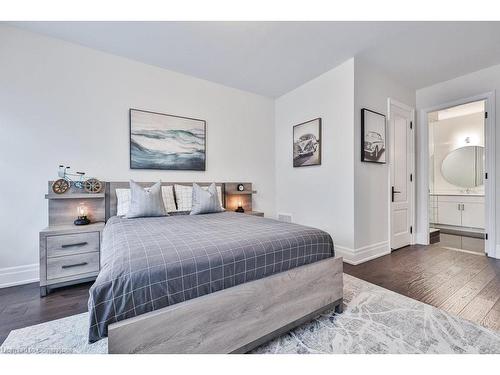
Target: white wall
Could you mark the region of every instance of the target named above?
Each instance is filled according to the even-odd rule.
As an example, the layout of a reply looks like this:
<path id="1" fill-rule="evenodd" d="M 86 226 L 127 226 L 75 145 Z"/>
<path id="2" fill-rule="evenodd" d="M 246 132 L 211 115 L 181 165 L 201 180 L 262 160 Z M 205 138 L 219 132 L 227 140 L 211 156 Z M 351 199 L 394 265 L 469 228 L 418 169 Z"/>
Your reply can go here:
<path id="1" fill-rule="evenodd" d="M 417 108 L 420 110 L 433 107 L 462 99 L 489 92 L 494 92 L 500 89 L 500 65 L 497 65 L 475 72 L 419 90 L 416 92 Z M 500 131 L 496 131 L 495 142 L 496 140 L 496 185 L 500 187 Z M 496 238 L 497 246 L 496 253 L 498 257 L 500 253 L 500 221 L 497 214 L 496 233 Z M 422 147 L 423 140 L 421 129 L 417 129 L 417 147 Z M 496 211 L 498 211 L 500 206 L 500 192 L 497 187 L 496 196 Z M 424 199 L 422 189 L 419 189 L 417 196 L 417 205 Z M 500 114 L 500 101 L 497 100 L 493 105 L 497 114 Z M 417 164 L 417 176 L 427 172 L 421 169 L 422 163 Z M 417 223 L 417 230 L 420 231 L 425 224 L 421 219 Z M 498 116 L 494 127 L 497 129 L 499 120 Z"/>
<path id="2" fill-rule="evenodd" d="M 352 248 L 354 241 L 353 235 L 354 225 L 354 190 L 353 145 L 352 141 L 354 134 L 353 124 L 354 118 L 354 59 L 350 60 L 277 99 L 275 105 L 275 131 L 276 147 L 275 151 L 276 175 L 276 213 L 292 213 L 294 222 L 319 228 L 328 232 L 333 238 L 337 252 L 342 248 Z M 321 166 L 293 167 L 292 127 L 295 125 L 318 117 L 322 117 L 322 162 Z"/>
<path id="3" fill-rule="evenodd" d="M 38 231 L 47 225 L 47 203 L 44 198 L 48 180 L 56 177 L 57 167 L 61 163 L 104 180 L 126 180 L 130 178 L 144 181 L 156 179 L 182 181 L 251 181 L 258 192 L 254 199 L 254 208 L 263 211 L 269 216 L 274 216 L 274 101 L 270 99 L 100 52 L 54 39 L 0 25 L 0 234 L 2 239 L 0 251 L 0 285 L 38 278 Z M 142 171 L 129 169 L 129 124 L 128 111 L 132 107 L 207 120 L 207 172 L 167 171 Z"/>
<path id="4" fill-rule="evenodd" d="M 407 88 L 390 78 L 383 72 L 361 59 L 356 57 L 354 75 L 355 82 L 354 109 L 354 154 L 355 180 L 354 184 L 355 192 L 354 206 L 355 214 L 355 243 L 350 256 L 353 263 L 359 263 L 390 252 L 389 235 L 389 217 L 388 213 L 389 201 L 389 164 L 378 164 L 361 162 L 361 108 L 367 108 L 383 114 L 387 116 L 387 99 L 391 98 L 415 108 L 415 91 Z"/>
<path id="5" fill-rule="evenodd" d="M 387 112 L 387 98 L 391 97 L 410 106 L 415 107 L 415 91 L 405 88 L 362 60 L 354 58 L 277 99 L 275 108 L 276 144 L 276 213 L 291 213 L 295 222 L 320 228 L 330 233 L 334 240 L 336 253 L 349 263 L 356 264 L 389 253 L 389 234 L 388 200 L 389 191 L 388 166 L 361 162 L 360 119 L 361 108 L 365 107 L 384 114 Z M 292 168 L 292 129 L 293 125 L 312 119 L 320 116 L 323 120 L 322 133 L 322 166 Z"/>

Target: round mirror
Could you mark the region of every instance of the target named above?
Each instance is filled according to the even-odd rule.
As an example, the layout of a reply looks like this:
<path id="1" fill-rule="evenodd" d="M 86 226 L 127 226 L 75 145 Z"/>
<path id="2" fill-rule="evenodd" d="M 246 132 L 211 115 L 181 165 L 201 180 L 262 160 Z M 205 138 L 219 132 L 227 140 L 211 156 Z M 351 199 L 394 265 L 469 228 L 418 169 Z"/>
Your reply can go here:
<path id="1" fill-rule="evenodd" d="M 484 147 L 480 146 L 465 146 L 451 151 L 443 160 L 441 168 L 443 177 L 450 183 L 463 188 L 473 188 L 483 185 L 484 167 Z"/>

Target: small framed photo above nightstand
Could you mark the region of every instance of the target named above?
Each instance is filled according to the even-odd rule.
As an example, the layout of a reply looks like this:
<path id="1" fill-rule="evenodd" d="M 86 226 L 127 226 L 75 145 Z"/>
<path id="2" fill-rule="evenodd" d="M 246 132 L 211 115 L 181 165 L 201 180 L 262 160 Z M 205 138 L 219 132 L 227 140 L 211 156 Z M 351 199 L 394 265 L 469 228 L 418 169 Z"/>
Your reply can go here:
<path id="1" fill-rule="evenodd" d="M 365 162 L 369 162 L 382 164 L 386 164 L 386 120 L 385 115 L 365 108 L 361 109 L 361 161 Z"/>

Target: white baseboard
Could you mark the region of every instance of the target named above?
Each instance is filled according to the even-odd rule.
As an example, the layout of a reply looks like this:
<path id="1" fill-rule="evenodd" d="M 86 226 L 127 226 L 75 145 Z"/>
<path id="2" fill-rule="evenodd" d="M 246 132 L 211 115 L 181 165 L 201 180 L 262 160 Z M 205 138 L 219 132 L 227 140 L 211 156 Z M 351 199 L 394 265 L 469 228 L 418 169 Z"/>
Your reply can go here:
<path id="1" fill-rule="evenodd" d="M 500 259 L 500 244 L 497 244 L 496 247 L 495 252 L 497 253 L 493 254 L 488 254 L 488 256 L 496 259 Z"/>
<path id="2" fill-rule="evenodd" d="M 366 246 L 355 249 L 351 249 L 346 247 L 335 245 L 335 251 L 336 255 L 343 257 L 343 261 L 349 264 L 353 265 L 357 265 L 384 255 L 390 254 L 391 250 L 388 241 L 382 242 Z"/>
<path id="3" fill-rule="evenodd" d="M 39 281 L 39 264 L 35 263 L 36 264 L 32 264 L 14 267 L 4 268 L 0 269 L 0 288 L 2 288 L 35 282 Z"/>

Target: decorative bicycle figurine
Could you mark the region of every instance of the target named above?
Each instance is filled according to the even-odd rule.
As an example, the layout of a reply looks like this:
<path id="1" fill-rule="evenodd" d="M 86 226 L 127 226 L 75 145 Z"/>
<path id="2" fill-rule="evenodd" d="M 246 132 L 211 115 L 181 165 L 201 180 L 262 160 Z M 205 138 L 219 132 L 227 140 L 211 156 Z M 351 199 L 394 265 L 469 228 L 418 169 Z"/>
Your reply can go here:
<path id="1" fill-rule="evenodd" d="M 95 178 L 86 178 L 84 172 L 69 173 L 70 166 L 59 165 L 58 175 L 60 178 L 53 182 L 52 187 L 53 192 L 57 194 L 62 194 L 69 190 L 72 184 L 77 188 L 85 190 L 88 193 L 99 193 L 102 188 L 102 183 Z"/>

